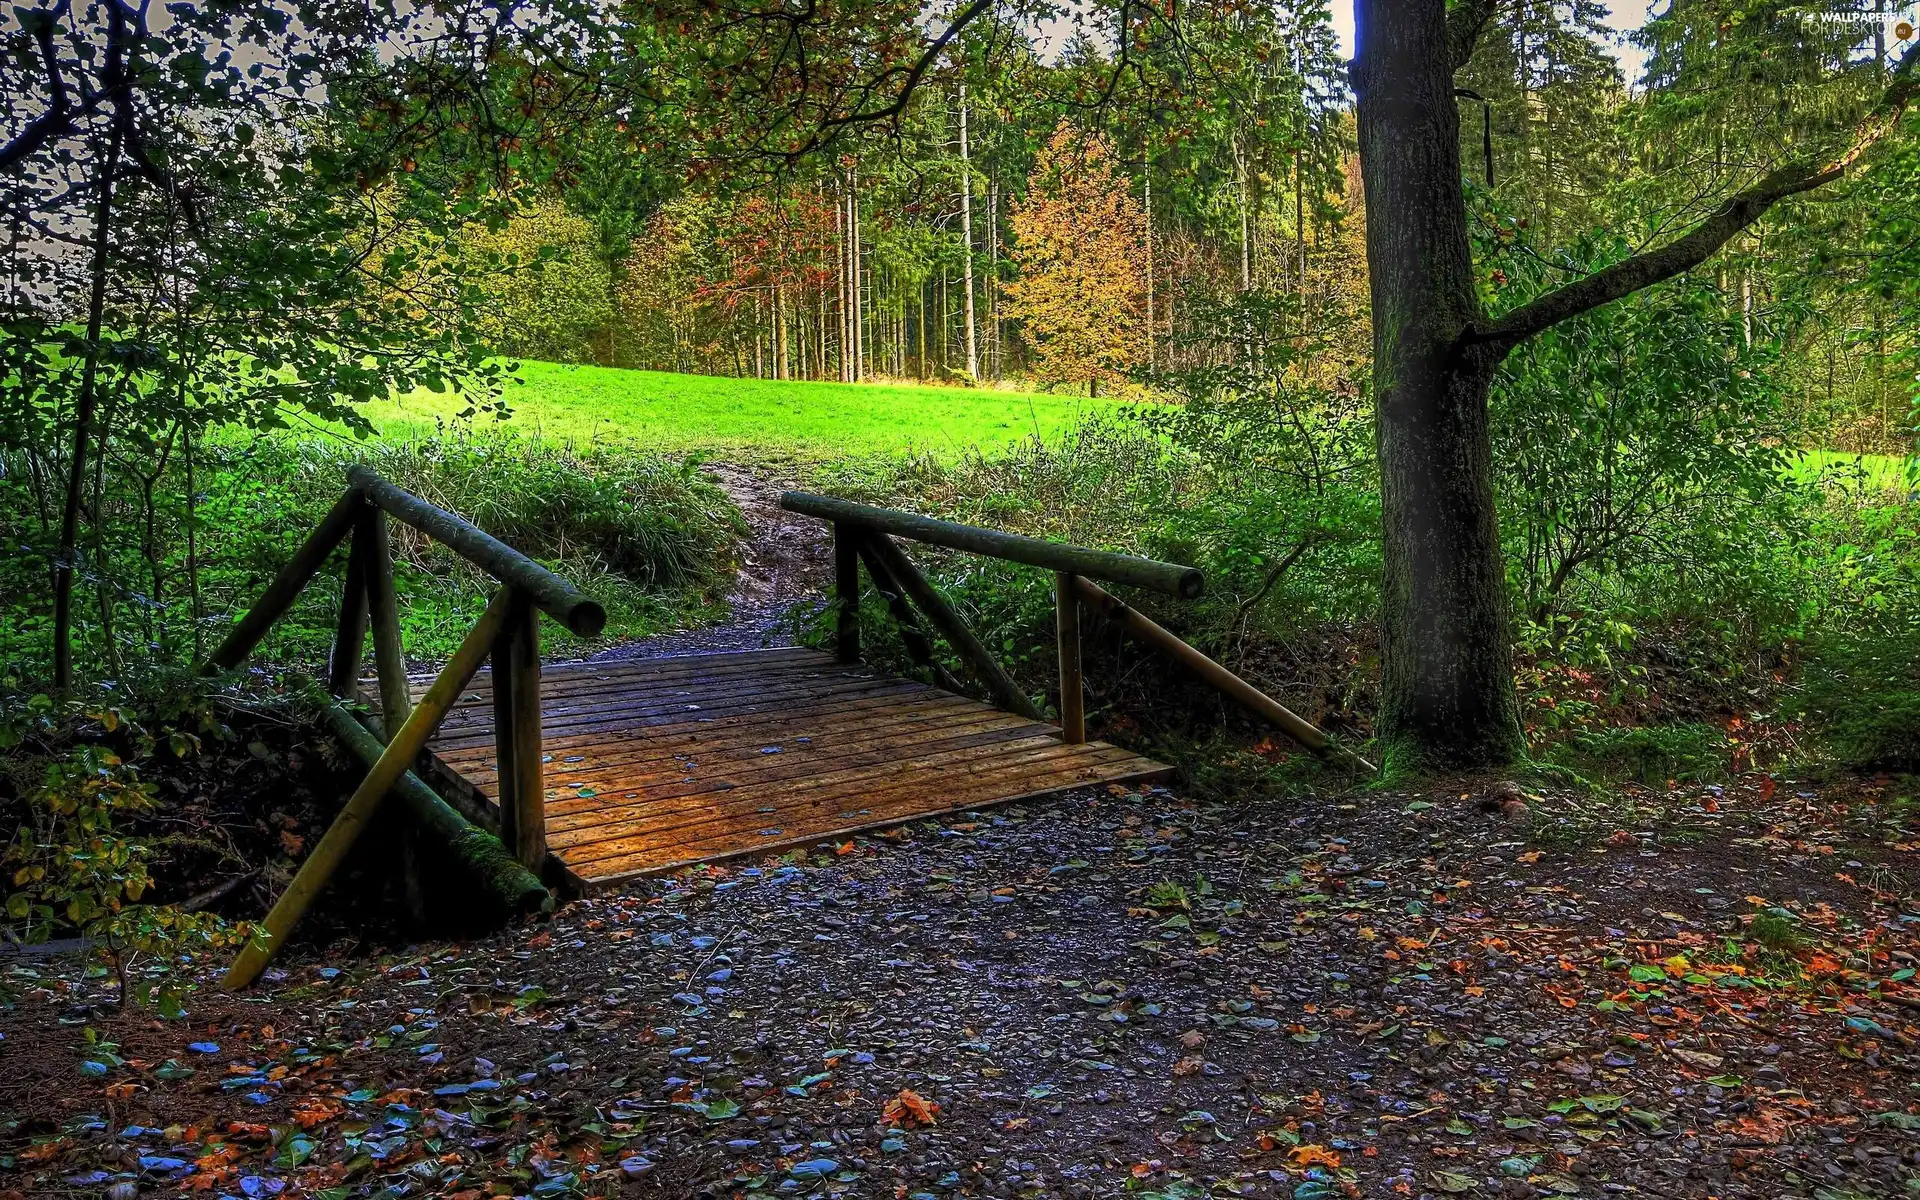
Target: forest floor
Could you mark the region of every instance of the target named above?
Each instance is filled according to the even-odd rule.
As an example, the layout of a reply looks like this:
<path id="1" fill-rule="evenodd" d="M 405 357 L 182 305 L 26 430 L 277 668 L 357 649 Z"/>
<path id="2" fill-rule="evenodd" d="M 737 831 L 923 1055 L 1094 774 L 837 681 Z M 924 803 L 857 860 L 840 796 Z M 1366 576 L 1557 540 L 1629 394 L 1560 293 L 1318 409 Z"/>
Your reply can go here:
<path id="1" fill-rule="evenodd" d="M 1752 773 L 1728 783 L 1594 788 L 1473 777 L 1338 788 L 1288 802 L 1201 803 L 1170 790 L 1098 789 L 933 821 L 762 861 L 710 865 L 568 905 L 551 920 L 475 940 L 379 949 L 295 946 L 252 992 L 218 992 L 214 962 L 179 1020 L 114 1007 L 115 981 L 73 956 L 0 958 L 0 1198 L 166 1194 L 351 1197 L 535 1195 L 989 1197 L 1695 1196 L 1840 1200 L 1920 1194 L 1920 839 L 1910 790 L 1881 779 L 1796 780 Z M 769 478 L 722 471 L 754 525 L 732 627 L 614 650 L 653 654 L 778 638 L 778 613 L 820 585 L 825 547 L 813 523 L 786 522 Z"/>
<path id="2" fill-rule="evenodd" d="M 1888 791 L 1870 781 L 1820 787 L 1755 781 L 1597 796 L 1464 781 L 1312 798 L 1286 808 L 1194 804 L 1167 790 L 1086 792 L 908 828 L 777 861 L 715 866 L 566 907 L 552 922 L 462 944 L 424 944 L 378 958 L 334 953 L 289 957 L 247 996 L 201 992 L 179 1022 L 104 1007 L 109 980 L 77 978 L 55 959 L 10 968 L 21 1002 L 0 1016 L 0 1110 L 43 1114 L 7 1136 L 0 1195 L 95 1195 L 112 1180 L 230 1195 L 415 1195 L 1284 1196 L 1888 1196 L 1909 1194 L 1920 1164 L 1913 844 Z"/>
<path id="3" fill-rule="evenodd" d="M 974 449 L 991 452 L 1027 438 L 1051 439 L 1071 428 L 1083 415 L 1112 410 L 1117 401 L 986 387 L 932 386 L 904 382 L 840 383 L 705 376 L 525 361 L 503 395 L 512 413 L 502 426 L 522 434 L 578 444 L 617 443 L 654 451 L 699 451 L 757 459 L 786 457 L 804 461 L 922 452 L 955 459 Z M 466 405 L 459 396 L 423 392 L 366 408 L 383 437 L 431 435 Z"/>

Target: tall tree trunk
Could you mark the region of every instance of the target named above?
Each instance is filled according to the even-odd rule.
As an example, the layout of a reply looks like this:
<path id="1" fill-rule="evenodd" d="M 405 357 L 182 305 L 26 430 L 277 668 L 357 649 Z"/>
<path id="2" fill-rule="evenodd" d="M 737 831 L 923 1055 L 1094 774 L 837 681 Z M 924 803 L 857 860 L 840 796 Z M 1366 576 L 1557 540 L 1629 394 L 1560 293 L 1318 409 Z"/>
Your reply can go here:
<path id="1" fill-rule="evenodd" d="M 988 241 L 989 277 L 988 300 L 990 339 L 990 369 L 993 379 L 997 382 L 1002 378 L 1004 334 L 1000 313 L 999 227 L 999 196 L 997 162 L 993 167 L 989 183 L 988 202 Z"/>
<path id="2" fill-rule="evenodd" d="M 1236 169 L 1240 227 L 1240 288 L 1243 293 L 1252 289 L 1252 221 L 1249 188 L 1249 169 L 1238 135 L 1233 138 L 1233 151 Z"/>
<path id="3" fill-rule="evenodd" d="M 184 431 L 183 450 L 185 473 L 185 536 L 187 552 L 185 566 L 190 602 L 194 662 L 203 661 L 205 656 L 204 635 L 205 612 L 200 583 L 200 568 L 197 537 L 198 513 L 196 465 L 194 454 L 194 427 L 188 420 Z"/>
<path id="4" fill-rule="evenodd" d="M 1146 331 L 1150 371 L 1157 367 L 1155 344 L 1155 280 L 1153 234 L 1153 201 L 1151 183 L 1151 160 L 1143 164 L 1145 249 L 1146 255 Z"/>
<path id="5" fill-rule="evenodd" d="M 857 192 L 857 176 L 849 172 L 849 210 L 851 289 L 852 307 L 851 324 L 853 355 L 852 379 L 857 382 L 865 377 L 865 347 L 864 308 L 860 214 Z"/>
<path id="6" fill-rule="evenodd" d="M 66 690 L 72 683 L 72 613 L 74 562 L 77 552 L 78 527 L 87 470 L 87 454 L 93 429 L 110 239 L 112 207 L 123 136 L 122 122 L 117 119 L 111 123 L 106 150 L 98 179 L 99 195 L 95 213 L 90 268 L 91 275 L 85 352 L 80 389 L 76 402 L 74 437 L 53 574 L 53 663 L 54 687 Z"/>
<path id="7" fill-rule="evenodd" d="M 960 193 L 964 267 L 964 310 L 966 367 L 970 381 L 977 382 L 980 374 L 976 331 L 970 160 L 966 88 L 964 82 L 959 85 L 959 141 L 962 179 Z"/>
<path id="8" fill-rule="evenodd" d="M 1471 262 L 1444 0 L 1358 0 L 1357 96 L 1360 157 L 1370 216 L 1366 231 L 1373 317 L 1377 437 L 1382 477 L 1384 573 L 1382 611 L 1383 669 L 1380 733 L 1399 762 L 1476 766 L 1508 761 L 1523 750 L 1510 650 L 1510 621 L 1494 503 L 1488 400 L 1497 354 L 1457 340 L 1479 317 Z"/>
<path id="9" fill-rule="evenodd" d="M 841 203 L 836 207 L 836 227 L 839 255 L 837 276 L 838 298 L 838 322 L 840 369 L 841 382 L 853 382 L 852 369 L 850 310 L 851 274 L 849 269 L 851 240 L 848 201 L 851 195 L 851 187 L 844 187 Z"/>

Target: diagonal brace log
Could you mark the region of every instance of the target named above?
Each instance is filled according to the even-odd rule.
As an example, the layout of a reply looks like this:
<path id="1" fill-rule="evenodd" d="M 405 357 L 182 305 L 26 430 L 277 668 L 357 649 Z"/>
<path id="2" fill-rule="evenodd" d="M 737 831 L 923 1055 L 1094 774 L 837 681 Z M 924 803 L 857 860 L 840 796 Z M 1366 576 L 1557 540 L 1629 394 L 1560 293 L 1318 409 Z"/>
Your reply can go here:
<path id="1" fill-rule="evenodd" d="M 1157 623 L 1089 580 L 1075 577 L 1072 584 L 1082 600 L 1128 632 L 1158 648 L 1243 707 L 1282 729 L 1291 738 L 1316 754 L 1340 757 L 1370 773 L 1378 771 L 1373 764 L 1334 743 L 1327 734 Z"/>
<path id="2" fill-rule="evenodd" d="M 489 654 L 496 639 L 517 602 L 512 588 L 502 588 L 492 599 L 485 611 L 399 730 L 395 732 L 379 758 L 305 862 L 251 940 L 232 964 L 222 984 L 228 990 L 237 990 L 255 981 L 342 862 L 386 795 L 403 776 Z"/>
<path id="3" fill-rule="evenodd" d="M 538 877 L 515 859 L 496 836 L 472 824 L 410 770 L 396 782 L 390 794 L 403 805 L 411 822 L 426 834 L 428 840 L 468 873 L 479 894 L 478 903 L 509 919 L 552 911 L 553 899 Z M 385 751 L 384 742 L 346 710 L 344 706 L 309 681 L 302 690 L 336 738 L 371 769 Z"/>
<path id="4" fill-rule="evenodd" d="M 1039 721 L 1045 718 L 994 658 L 942 594 L 930 584 L 890 536 L 876 531 L 872 532 L 865 543 L 987 690 L 996 707 Z"/>
<path id="5" fill-rule="evenodd" d="M 336 547 L 352 529 L 367 502 L 356 489 L 347 490 L 272 581 L 257 603 L 249 610 L 201 668 L 204 674 L 214 674 L 237 667 L 256 647 L 270 628 L 290 607 Z"/>
<path id="6" fill-rule="evenodd" d="M 926 669 L 937 687 L 958 694 L 963 691 L 958 682 L 934 656 L 931 642 L 917 620 L 901 586 L 877 555 L 863 531 L 849 529 L 849 537 L 857 547 L 859 560 L 864 562 L 876 589 L 887 604 L 903 644 L 916 664 Z"/>

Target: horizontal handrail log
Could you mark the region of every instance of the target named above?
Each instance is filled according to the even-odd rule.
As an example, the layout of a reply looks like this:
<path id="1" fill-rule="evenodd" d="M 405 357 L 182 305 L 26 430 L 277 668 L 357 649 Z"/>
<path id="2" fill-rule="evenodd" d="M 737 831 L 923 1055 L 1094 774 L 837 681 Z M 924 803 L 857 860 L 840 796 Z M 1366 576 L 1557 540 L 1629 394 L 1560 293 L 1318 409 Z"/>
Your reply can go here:
<path id="1" fill-rule="evenodd" d="M 931 518 L 900 510 L 865 505 L 836 497 L 792 491 L 781 493 L 781 508 L 825 520 L 847 522 L 905 538 L 1071 574 L 1133 586 L 1190 599 L 1201 595 L 1205 578 L 1199 569 L 1116 552 L 1104 551 Z"/>
<path id="2" fill-rule="evenodd" d="M 462 518 L 397 487 L 368 468 L 356 465 L 347 472 L 353 487 L 388 514 L 439 541 L 464 558 L 531 599 L 533 603 L 576 634 L 591 637 L 601 632 L 606 622 L 605 608 L 551 571 Z"/>

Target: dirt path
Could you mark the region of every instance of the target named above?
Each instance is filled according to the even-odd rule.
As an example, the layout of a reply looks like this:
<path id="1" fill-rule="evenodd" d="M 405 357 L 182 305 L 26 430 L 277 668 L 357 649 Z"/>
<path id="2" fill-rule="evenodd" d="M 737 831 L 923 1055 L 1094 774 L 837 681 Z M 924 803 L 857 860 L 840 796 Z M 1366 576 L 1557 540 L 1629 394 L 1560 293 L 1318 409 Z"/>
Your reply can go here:
<path id="1" fill-rule="evenodd" d="M 1612 831 L 1593 797 L 1549 794 L 1489 816 L 1467 784 L 1313 799 L 1285 809 L 1195 805 L 1170 792 L 1076 794 L 747 866 L 713 867 L 568 908 L 551 923 L 466 945 L 428 945 L 380 962 L 332 956 L 286 962 L 245 1000 L 203 994 L 184 1023 L 90 1010 L 103 981 L 14 978 L 19 1006 L 0 1015 L 6 1112 L 0 1192 L 93 1195 L 109 1182 L 233 1195 L 519 1195 L 1020 1197 L 1695 1196 L 1848 1200 L 1909 1194 L 1920 1168 L 1916 943 L 1910 833 L 1884 791 L 1699 787 L 1637 797 L 1645 821 Z M 86 1022 L 117 1046 L 116 1063 L 82 1075 Z M 1759 942 L 1748 917 L 1772 909 L 1787 934 Z"/>
<path id="2" fill-rule="evenodd" d="M 742 551 L 741 569 L 730 601 L 734 610 L 728 621 L 710 627 L 656 637 L 610 649 L 597 658 L 660 657 L 701 652 L 751 649 L 792 644 L 793 632 L 784 620 L 795 601 L 822 595 L 831 582 L 831 538 L 824 523 L 779 509 L 778 495 L 793 483 L 766 469 L 711 463 L 703 469 L 716 478 L 745 516 L 752 531 Z"/>

